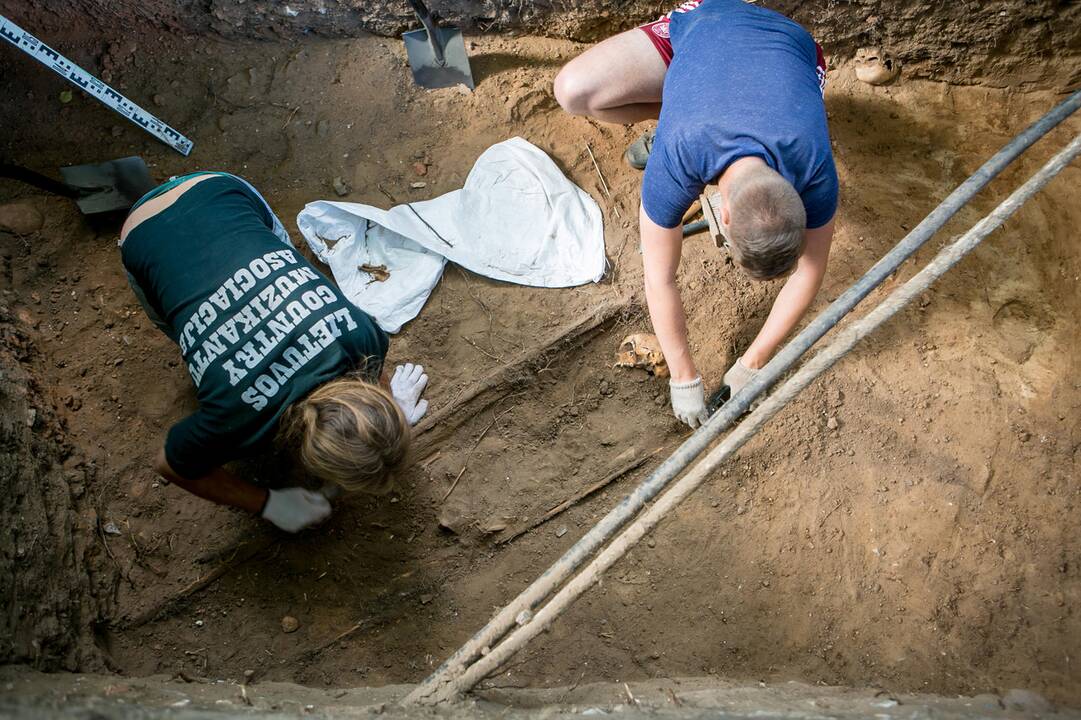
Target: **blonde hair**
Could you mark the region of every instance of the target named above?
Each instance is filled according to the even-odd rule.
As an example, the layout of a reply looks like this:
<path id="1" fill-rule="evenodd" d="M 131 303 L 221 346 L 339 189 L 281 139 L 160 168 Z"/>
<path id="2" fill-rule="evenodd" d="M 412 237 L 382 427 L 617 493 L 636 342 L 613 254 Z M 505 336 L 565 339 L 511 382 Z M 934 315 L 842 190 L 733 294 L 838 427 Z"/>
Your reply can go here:
<path id="1" fill-rule="evenodd" d="M 804 247 L 804 232 L 806 228 L 806 214 L 801 198 L 793 186 L 778 173 L 764 165 L 754 169 L 745 176 L 734 180 L 729 189 L 728 203 L 730 218 L 727 233 L 733 258 L 754 280 L 767 280 L 785 275 L 795 267 Z"/>
<path id="2" fill-rule="evenodd" d="M 393 487 L 395 476 L 407 463 L 412 434 L 404 414 L 387 391 L 357 375 L 348 375 L 326 382 L 290 407 L 282 419 L 278 438 L 293 446 L 300 463 L 308 474 L 321 481 L 333 483 L 348 491 L 360 491 L 372 494 L 384 494 Z"/>

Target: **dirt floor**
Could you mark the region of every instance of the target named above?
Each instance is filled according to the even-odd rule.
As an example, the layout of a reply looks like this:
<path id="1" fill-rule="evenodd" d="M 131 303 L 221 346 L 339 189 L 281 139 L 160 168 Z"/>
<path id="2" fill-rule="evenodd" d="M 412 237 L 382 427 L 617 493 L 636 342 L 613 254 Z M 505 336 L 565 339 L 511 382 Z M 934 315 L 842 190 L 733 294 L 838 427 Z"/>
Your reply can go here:
<path id="1" fill-rule="evenodd" d="M 1081 531 L 1078 527 L 1081 365 L 1072 351 L 1079 340 L 1081 169 L 1072 166 L 971 257 L 790 406 L 727 467 L 491 684 L 513 687 L 703 675 L 749 680 L 788 680 L 949 694 L 1029 688 L 1067 705 L 1081 706 Z M 160 483 L 149 466 L 167 428 L 194 408 L 193 391 L 176 349 L 143 316 L 125 281 L 116 248 L 117 222 L 88 223 L 69 203 L 4 182 L 0 199 L 30 206 L 45 218 L 40 231 L 0 234 L 2 296 L 38 350 L 38 384 L 51 401 L 77 459 L 68 464 L 93 470 L 75 502 L 97 513 L 78 525 L 99 578 L 112 571 L 115 583 L 91 585 L 109 618 L 95 632 L 102 665 L 134 677 L 155 673 L 239 679 L 249 670 L 258 678 L 338 687 L 418 681 L 560 554 L 688 434 L 670 416 L 664 383 L 611 365 L 619 339 L 649 322 L 633 308 L 568 348 L 551 352 L 496 403 L 471 417 L 424 456 L 394 495 L 381 501 L 346 500 L 321 529 L 294 538 Z M 418 361 L 428 368 L 434 410 L 452 400 L 461 389 L 602 305 L 641 291 L 635 221 L 640 175 L 620 163 L 620 152 L 643 129 L 599 124 L 559 112 L 549 92 L 555 71 L 581 47 L 558 39 L 479 37 L 469 41 L 478 90 L 426 92 L 413 87 L 400 43 L 385 39 L 307 40 L 300 44 L 140 38 L 137 45 L 86 46 L 73 54 L 192 137 L 196 149 L 186 160 L 81 95 L 62 105 L 63 81 L 11 53 L 0 54 L 0 78 L 18 100 L 0 107 L 4 154 L 37 170 L 131 154 L 143 155 L 159 179 L 198 168 L 227 170 L 251 179 L 289 226 L 306 201 L 337 198 L 331 184 L 339 176 L 352 188 L 345 199 L 385 206 L 388 198 L 421 199 L 459 187 L 476 157 L 491 144 L 518 134 L 547 151 L 603 207 L 611 273 L 596 286 L 546 291 L 495 283 L 450 267 L 422 313 L 392 342 L 390 362 Z M 843 192 L 831 270 L 816 308 L 834 298 L 998 147 L 1062 96 L 910 82 L 883 89 L 860 85 L 843 66 L 833 70 L 827 101 Z M 764 318 L 778 285 L 749 283 L 701 236 L 688 241 L 681 278 L 699 367 L 713 387 Z M 1035 148 L 886 285 L 900 283 L 949 237 L 977 219 L 1081 128 L 1077 119 Z M 591 499 L 506 545 L 498 539 L 607 473 L 628 447 L 663 452 Z M 226 572 L 181 604 L 168 600 L 231 560 Z M 410 190 L 416 161 L 426 164 L 425 189 Z M 585 150 L 591 146 L 611 190 L 609 199 Z M 281 631 L 286 615 L 299 619 L 299 631 Z"/>

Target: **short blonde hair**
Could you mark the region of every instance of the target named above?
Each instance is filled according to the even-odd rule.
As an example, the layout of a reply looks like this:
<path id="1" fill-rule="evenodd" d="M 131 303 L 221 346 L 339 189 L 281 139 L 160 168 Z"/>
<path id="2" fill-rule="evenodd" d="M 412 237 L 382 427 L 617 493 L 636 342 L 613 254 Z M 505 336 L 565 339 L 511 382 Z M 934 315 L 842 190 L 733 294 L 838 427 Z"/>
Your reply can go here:
<path id="1" fill-rule="evenodd" d="M 726 229 L 733 259 L 755 280 L 766 280 L 783 276 L 793 269 L 804 249 L 806 222 L 806 213 L 801 198 L 792 185 L 779 174 L 763 164 L 732 183 L 728 192 L 729 225 Z"/>
<path id="2" fill-rule="evenodd" d="M 412 435 L 410 427 L 401 409 L 387 391 L 358 375 L 348 375 L 324 383 L 289 408 L 281 420 L 279 438 L 293 447 L 299 461 L 307 473 L 319 481 L 333 483 L 348 491 L 359 491 L 371 494 L 384 494 L 392 488 L 396 476 L 407 464 Z"/>

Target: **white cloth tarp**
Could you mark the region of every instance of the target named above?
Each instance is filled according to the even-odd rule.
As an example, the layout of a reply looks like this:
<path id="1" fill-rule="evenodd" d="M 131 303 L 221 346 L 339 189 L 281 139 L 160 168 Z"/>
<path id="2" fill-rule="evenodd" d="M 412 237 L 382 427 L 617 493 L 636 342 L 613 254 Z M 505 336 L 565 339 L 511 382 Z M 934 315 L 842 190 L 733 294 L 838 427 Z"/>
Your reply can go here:
<path id="1" fill-rule="evenodd" d="M 602 214 L 592 197 L 568 180 L 544 152 L 518 136 L 490 147 L 479 157 L 462 188 L 430 200 L 395 206 L 388 211 L 362 204 L 323 201 L 311 202 L 297 215 L 299 229 L 319 259 L 328 265 L 341 289 L 353 303 L 374 317 L 385 331 L 393 333 L 418 314 L 450 260 L 474 272 L 498 280 L 539 287 L 567 287 L 601 280 L 605 265 Z M 390 276 L 381 282 L 360 266 L 384 266 Z"/>

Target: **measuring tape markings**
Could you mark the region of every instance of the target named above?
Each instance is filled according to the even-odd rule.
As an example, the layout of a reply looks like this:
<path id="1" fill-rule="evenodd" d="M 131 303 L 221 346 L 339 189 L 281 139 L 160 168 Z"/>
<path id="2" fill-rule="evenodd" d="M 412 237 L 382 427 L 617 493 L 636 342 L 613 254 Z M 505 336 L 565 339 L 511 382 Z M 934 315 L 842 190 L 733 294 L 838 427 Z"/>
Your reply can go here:
<path id="1" fill-rule="evenodd" d="M 113 110 L 158 138 L 185 156 L 189 155 L 193 145 L 192 141 L 103 82 L 0 14 L 0 35 L 10 43 L 93 96 Z"/>

